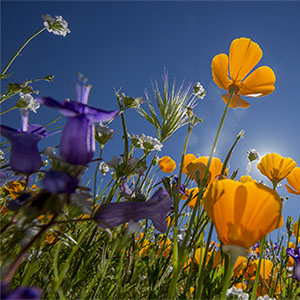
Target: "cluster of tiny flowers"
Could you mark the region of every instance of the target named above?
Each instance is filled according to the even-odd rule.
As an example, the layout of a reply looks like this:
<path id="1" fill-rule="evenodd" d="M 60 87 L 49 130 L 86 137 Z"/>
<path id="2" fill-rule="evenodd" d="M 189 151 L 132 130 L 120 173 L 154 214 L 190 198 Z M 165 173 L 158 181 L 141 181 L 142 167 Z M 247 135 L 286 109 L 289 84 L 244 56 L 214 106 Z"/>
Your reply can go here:
<path id="1" fill-rule="evenodd" d="M 95 127 L 96 134 L 101 145 L 102 143 L 102 145 L 106 144 L 109 139 L 111 139 L 114 132 L 114 130 L 108 127 L 103 126 L 100 122 L 99 124 L 96 124 Z"/>
<path id="2" fill-rule="evenodd" d="M 102 174 L 105 175 L 109 172 L 109 167 L 105 162 L 101 162 L 99 166 L 99 169 Z"/>
<path id="3" fill-rule="evenodd" d="M 226 296 L 228 299 L 235 298 L 234 296 L 237 296 L 237 299 L 248 300 L 249 298 L 249 294 L 243 292 L 243 291 L 240 287 L 240 289 L 235 288 L 237 287 L 233 287 L 229 289 L 228 289 L 226 293 Z"/>
<path id="4" fill-rule="evenodd" d="M 133 134 L 130 137 L 133 145 L 138 148 L 140 148 L 146 151 L 151 151 L 155 150 L 160 151 L 163 146 L 157 139 L 150 136 L 145 136 L 147 135 L 141 134 L 140 136 Z"/>
<path id="5" fill-rule="evenodd" d="M 201 99 L 204 99 L 205 95 L 206 97 L 206 92 L 204 88 L 201 84 L 202 83 L 198 82 L 194 85 L 193 90 L 193 94 Z"/>
<path id="6" fill-rule="evenodd" d="M 38 112 L 36 110 L 40 107 L 40 103 L 34 99 L 31 95 L 32 94 L 25 93 L 25 94 L 21 92 L 22 93 L 19 93 L 20 98 L 17 104 L 17 106 L 23 109 L 27 109 L 33 111 L 34 113 Z"/>
<path id="7" fill-rule="evenodd" d="M 252 162 L 259 159 L 259 153 L 254 149 L 249 149 L 251 150 L 247 151 L 248 160 L 251 162 Z"/>
<path id="8" fill-rule="evenodd" d="M 44 21 L 43 25 L 47 28 L 48 32 L 53 32 L 53 34 L 58 35 L 66 36 L 66 34 L 71 32 L 69 28 L 66 27 L 68 27 L 68 23 L 61 17 L 63 16 L 57 16 L 54 18 L 49 14 L 45 14 L 47 15 L 43 15 L 42 17 Z"/>

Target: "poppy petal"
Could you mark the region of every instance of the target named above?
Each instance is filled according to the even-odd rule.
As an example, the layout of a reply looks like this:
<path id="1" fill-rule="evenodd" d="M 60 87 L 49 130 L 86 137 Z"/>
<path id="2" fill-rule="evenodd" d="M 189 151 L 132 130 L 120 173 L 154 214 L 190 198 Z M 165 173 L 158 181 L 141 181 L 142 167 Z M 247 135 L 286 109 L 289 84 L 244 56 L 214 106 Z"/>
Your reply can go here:
<path id="1" fill-rule="evenodd" d="M 272 69 L 266 66 L 262 66 L 253 72 L 241 83 L 240 88 L 240 94 L 245 96 L 252 97 L 259 97 L 264 96 L 270 94 L 274 91 L 275 87 L 274 86 L 276 79 L 275 75 Z"/>
<path id="2" fill-rule="evenodd" d="M 229 77 L 228 72 L 228 57 L 226 54 L 222 53 L 215 56 L 212 61 L 212 66 L 211 64 L 213 79 L 217 85 L 221 88 L 225 90 L 228 90 L 229 86 L 233 83 L 232 82 Z"/>
<path id="3" fill-rule="evenodd" d="M 229 54 L 229 64 L 230 76 L 233 82 L 233 83 L 242 81 L 247 75 L 256 65 L 262 57 L 262 51 L 258 44 L 254 42 L 247 38 L 240 38 L 234 40 L 231 44 Z"/>
<path id="4" fill-rule="evenodd" d="M 291 193 L 300 195 L 300 167 L 295 167 L 290 174 L 286 177 L 287 181 L 289 184 L 294 190 L 290 189 L 291 188 L 286 185 L 285 185 L 287 189 L 288 192 Z"/>
<path id="5" fill-rule="evenodd" d="M 242 108 L 246 108 L 250 106 L 250 104 L 246 101 L 240 97 L 241 96 L 235 94 L 232 98 L 229 106 L 233 108 L 242 107 Z M 231 94 L 227 93 L 222 96 L 223 101 L 227 104 L 230 95 Z"/>

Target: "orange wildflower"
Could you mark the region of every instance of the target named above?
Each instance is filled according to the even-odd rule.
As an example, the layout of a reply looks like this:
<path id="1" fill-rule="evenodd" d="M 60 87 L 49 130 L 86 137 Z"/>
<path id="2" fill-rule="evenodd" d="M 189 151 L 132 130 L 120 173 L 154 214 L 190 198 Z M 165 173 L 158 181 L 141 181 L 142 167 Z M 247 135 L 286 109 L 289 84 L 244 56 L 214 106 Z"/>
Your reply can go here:
<path id="1" fill-rule="evenodd" d="M 209 187 L 204 200 L 204 209 L 215 225 L 219 238 L 224 245 L 238 246 L 247 249 L 258 241 L 267 234 L 283 225 L 283 219 L 281 214 L 282 204 L 280 197 L 275 191 L 261 184 L 251 182 L 247 183 L 242 183 L 229 179 L 225 179 L 212 183 Z"/>
<path id="2" fill-rule="evenodd" d="M 257 64 L 262 57 L 262 51 L 258 44 L 252 41 L 248 38 L 240 38 L 232 41 L 229 52 L 229 57 L 224 53 L 219 54 L 214 57 L 212 61 L 212 71 L 213 79 L 219 87 L 230 92 L 233 87 L 236 91 L 230 103 L 230 107 L 234 108 L 239 107 L 247 108 L 250 104 L 240 97 L 239 95 L 250 97 L 261 97 L 272 93 L 275 88 L 274 86 L 276 79 L 275 75 L 272 69 L 266 66 L 262 66 L 258 68 L 249 75 L 248 75 Z M 229 98 L 230 93 L 226 93 L 222 98 L 226 104 Z"/>
<path id="3" fill-rule="evenodd" d="M 188 171 L 187 168 L 186 168 L 189 163 L 196 159 L 195 155 L 193 154 L 186 154 L 184 157 L 182 171 L 184 174 L 188 175 Z"/>
<path id="4" fill-rule="evenodd" d="M 246 183 L 247 182 L 256 182 L 256 180 L 252 179 L 252 177 L 248 175 L 244 175 L 240 177 L 240 182 Z"/>
<path id="5" fill-rule="evenodd" d="M 159 167 L 163 172 L 167 173 L 171 173 L 175 170 L 176 166 L 176 165 L 175 161 L 168 156 L 165 156 L 159 159 Z"/>
<path id="6" fill-rule="evenodd" d="M 201 183 L 202 178 L 203 180 L 205 170 L 208 162 L 209 158 L 208 156 L 204 157 L 199 157 L 191 161 L 187 166 L 188 175 L 192 178 L 199 184 L 198 179 L 198 177 Z M 221 174 L 221 169 L 222 171 L 223 164 L 219 158 L 213 157 L 209 168 L 209 176 L 208 178 L 207 185 L 211 183 L 216 181 L 216 177 Z M 228 175 L 228 170 L 227 168 L 225 174 Z"/>
<path id="7" fill-rule="evenodd" d="M 269 178 L 273 185 L 276 185 L 288 175 L 290 174 L 293 169 L 297 166 L 296 162 L 291 158 L 283 157 L 280 155 L 276 153 L 270 153 L 264 156 L 263 156 L 259 163 L 258 163 L 257 167 L 263 175 L 264 175 Z"/>
<path id="8" fill-rule="evenodd" d="M 288 192 L 293 194 L 300 195 L 300 167 L 295 167 L 291 172 L 286 178 L 288 183 L 291 186 L 289 186 L 286 184 L 284 184 Z"/>

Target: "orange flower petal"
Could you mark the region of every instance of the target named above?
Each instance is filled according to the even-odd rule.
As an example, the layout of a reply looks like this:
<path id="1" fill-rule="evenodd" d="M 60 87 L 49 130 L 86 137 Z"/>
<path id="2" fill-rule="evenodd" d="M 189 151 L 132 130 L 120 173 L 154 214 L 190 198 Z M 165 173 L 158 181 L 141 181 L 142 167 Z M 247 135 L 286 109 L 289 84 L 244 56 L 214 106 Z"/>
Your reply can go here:
<path id="1" fill-rule="evenodd" d="M 183 163 L 182 172 L 187 175 L 188 173 L 187 168 L 186 168 L 189 163 L 196 159 L 195 155 L 193 154 L 186 154 L 184 157 Z"/>
<path id="2" fill-rule="evenodd" d="M 300 195 L 300 167 L 295 167 L 287 177 L 286 176 L 287 181 L 289 184 L 294 190 L 292 190 L 289 186 L 285 185 L 286 187 L 288 192 L 291 193 L 295 194 Z"/>
<path id="3" fill-rule="evenodd" d="M 229 77 L 228 72 L 228 57 L 226 54 L 222 53 L 220 54 L 215 56 L 212 61 L 212 66 L 211 64 L 213 79 L 217 85 L 221 88 L 225 90 L 228 90 L 229 86 L 233 83 L 232 82 Z"/>
<path id="4" fill-rule="evenodd" d="M 258 241 L 267 234 L 283 225 L 283 219 L 281 215 L 282 204 L 279 195 L 271 189 L 263 185 L 251 182 L 247 183 L 243 183 L 228 179 L 225 179 L 211 184 L 205 197 L 204 202 L 204 207 L 208 215 L 213 221 L 220 239 L 224 245 L 233 245 L 240 246 L 247 249 Z"/>
<path id="5" fill-rule="evenodd" d="M 266 66 L 262 66 L 253 72 L 243 81 L 239 87 L 240 88 L 239 93 L 242 95 L 250 97 L 259 97 L 264 96 L 270 94 L 274 91 L 275 87 L 274 86 L 276 79 L 275 75 L 272 69 Z"/>
<path id="6" fill-rule="evenodd" d="M 235 94 L 232 98 L 229 106 L 233 108 L 239 107 L 246 108 L 250 106 L 250 104 L 244 100 L 238 95 Z M 227 104 L 230 95 L 231 94 L 227 93 L 222 96 L 223 101 Z"/>
<path id="7" fill-rule="evenodd" d="M 229 54 L 229 62 L 230 76 L 234 84 L 239 84 L 256 65 L 262 57 L 262 51 L 258 44 L 252 41 L 248 38 L 240 38 L 234 40 L 231 44 Z"/>
<path id="8" fill-rule="evenodd" d="M 168 156 L 165 156 L 159 159 L 159 167 L 163 172 L 168 173 L 172 173 L 176 167 L 176 165 L 175 161 Z"/>
<path id="9" fill-rule="evenodd" d="M 271 180 L 271 182 L 276 184 L 282 180 L 297 166 L 296 162 L 292 159 L 291 158 L 283 157 L 280 155 L 276 153 L 270 153 L 262 157 L 262 158 L 258 164 L 257 167 L 260 171 L 260 172 Z"/>

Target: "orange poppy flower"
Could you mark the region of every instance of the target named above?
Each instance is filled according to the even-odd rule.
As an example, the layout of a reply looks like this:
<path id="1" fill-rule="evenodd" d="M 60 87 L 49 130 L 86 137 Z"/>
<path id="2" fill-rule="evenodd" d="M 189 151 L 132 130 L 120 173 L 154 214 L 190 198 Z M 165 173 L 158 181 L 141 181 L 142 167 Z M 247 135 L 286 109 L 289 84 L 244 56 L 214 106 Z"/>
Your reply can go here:
<path id="1" fill-rule="evenodd" d="M 281 214 L 282 206 L 280 196 L 273 190 L 261 184 L 251 182 L 247 183 L 242 183 L 229 179 L 225 179 L 212 183 L 209 187 L 204 199 L 204 209 L 215 225 L 219 238 L 224 245 L 233 246 L 238 246 L 247 249 L 258 241 L 267 234 L 283 225 L 283 219 Z"/>
<path id="2" fill-rule="evenodd" d="M 249 75 L 248 75 L 257 64 L 262 57 L 262 51 L 258 44 L 252 41 L 248 38 L 239 38 L 232 41 L 229 52 L 229 59 L 226 54 L 222 53 L 215 56 L 212 61 L 212 71 L 213 79 L 218 86 L 223 89 L 229 91 L 234 87 L 236 92 L 230 103 L 230 107 L 234 108 L 239 107 L 247 108 L 250 104 L 241 98 L 239 95 L 250 97 L 259 97 L 267 95 L 273 92 L 275 88 L 274 86 L 276 79 L 275 75 L 272 69 L 266 66 L 259 67 Z M 222 96 L 225 103 L 227 103 L 229 98 L 230 92 Z"/>
<path id="3" fill-rule="evenodd" d="M 199 189 L 198 187 L 193 187 L 195 188 L 187 189 L 185 191 L 186 195 L 183 195 L 182 198 L 184 200 L 188 199 L 188 198 L 192 193 L 192 198 L 190 200 L 188 204 L 189 207 L 193 209 L 194 208 L 198 197 Z M 201 201 L 200 202 L 201 204 Z"/>
<path id="4" fill-rule="evenodd" d="M 284 184 L 288 192 L 293 194 L 300 195 L 300 167 L 295 167 L 291 172 L 286 178 L 288 183 L 291 186 L 289 186 L 286 184 Z"/>
<path id="5" fill-rule="evenodd" d="M 256 182 L 256 180 L 252 179 L 252 177 L 248 175 L 244 175 L 240 177 L 240 182 L 244 183 L 249 182 Z"/>
<path id="6" fill-rule="evenodd" d="M 280 155 L 276 153 L 269 153 L 261 158 L 260 162 L 258 163 L 257 167 L 263 175 L 264 175 L 269 178 L 273 185 L 276 185 L 288 175 L 297 165 L 295 161 L 291 158 L 283 157 Z"/>
<path id="7" fill-rule="evenodd" d="M 199 157 L 191 161 L 187 166 L 188 176 L 192 177 L 198 184 L 198 178 L 202 181 L 204 174 L 209 158 L 208 156 L 204 157 Z M 207 183 L 207 185 L 211 183 L 216 181 L 216 177 L 221 174 L 221 169 L 222 171 L 223 164 L 219 158 L 213 157 L 209 168 L 209 175 Z M 225 174 L 228 175 L 228 170 L 227 168 Z"/>
<path id="8" fill-rule="evenodd" d="M 168 156 L 165 156 L 159 159 L 159 167 L 163 172 L 167 173 L 171 173 L 175 170 L 176 166 L 176 165 L 175 161 Z"/>
<path id="9" fill-rule="evenodd" d="M 189 163 L 196 159 L 195 155 L 193 154 L 189 154 L 191 153 L 187 154 L 184 157 L 182 171 L 184 174 L 188 175 L 188 172 L 187 168 L 186 168 Z"/>

